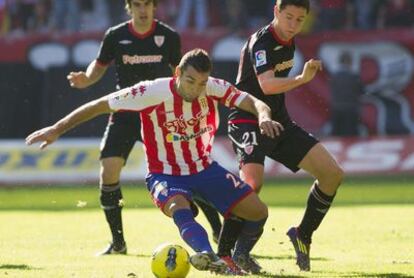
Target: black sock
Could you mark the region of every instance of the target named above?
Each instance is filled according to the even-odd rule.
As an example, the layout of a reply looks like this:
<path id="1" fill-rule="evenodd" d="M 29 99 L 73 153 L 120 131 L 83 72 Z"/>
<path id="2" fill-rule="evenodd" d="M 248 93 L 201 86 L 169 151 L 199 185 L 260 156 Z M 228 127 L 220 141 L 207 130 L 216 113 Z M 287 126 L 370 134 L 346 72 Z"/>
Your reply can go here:
<path id="1" fill-rule="evenodd" d="M 214 208 L 210 205 L 201 201 L 195 200 L 195 201 L 205 215 L 207 219 L 210 224 L 214 234 L 218 236 L 220 233 L 222 225 L 220 219 L 219 215 L 216 209 Z"/>
<path id="2" fill-rule="evenodd" d="M 319 226 L 328 211 L 335 196 L 329 196 L 322 192 L 318 187 L 317 181 L 315 182 L 311 189 L 308 197 L 307 206 L 302 220 L 298 228 L 299 235 L 302 240 L 308 243 L 311 243 L 312 234 Z"/>
<path id="3" fill-rule="evenodd" d="M 238 257 L 241 255 L 249 255 L 251 251 L 260 238 L 263 233 L 264 229 L 263 228 L 266 222 L 267 217 L 259 221 L 249 221 L 245 220 L 243 227 L 235 245 L 233 257 Z"/>
<path id="4" fill-rule="evenodd" d="M 124 243 L 122 220 L 121 211 L 123 206 L 122 195 L 119 183 L 108 185 L 101 185 L 101 193 L 100 197 L 101 205 L 103 209 L 112 234 L 113 241 L 114 245 L 120 245 Z"/>
<path id="5" fill-rule="evenodd" d="M 217 255 L 220 257 L 231 256 L 231 251 L 234 247 L 237 240 L 241 232 L 244 225 L 244 220 L 235 216 L 231 216 L 224 220 L 222 228 L 220 235 L 218 246 L 218 250 Z"/>

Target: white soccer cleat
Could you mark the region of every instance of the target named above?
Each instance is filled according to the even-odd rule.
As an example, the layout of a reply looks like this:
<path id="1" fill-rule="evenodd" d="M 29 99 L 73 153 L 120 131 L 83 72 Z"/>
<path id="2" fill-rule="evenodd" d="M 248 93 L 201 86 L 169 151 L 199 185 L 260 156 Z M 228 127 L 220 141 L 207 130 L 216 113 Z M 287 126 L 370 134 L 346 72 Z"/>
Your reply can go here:
<path id="1" fill-rule="evenodd" d="M 218 257 L 215 253 L 211 252 L 199 252 L 189 257 L 190 258 L 190 262 L 194 268 L 198 270 L 205 271 L 211 271 L 219 274 L 223 274 L 227 273 L 228 267 L 225 261 Z"/>

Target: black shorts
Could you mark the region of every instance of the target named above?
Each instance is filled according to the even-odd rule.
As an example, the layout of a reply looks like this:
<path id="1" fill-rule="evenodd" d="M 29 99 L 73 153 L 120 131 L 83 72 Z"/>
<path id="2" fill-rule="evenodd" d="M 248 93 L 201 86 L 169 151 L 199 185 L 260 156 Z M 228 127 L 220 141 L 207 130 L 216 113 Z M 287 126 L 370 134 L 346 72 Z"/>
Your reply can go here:
<path id="1" fill-rule="evenodd" d="M 240 166 L 249 163 L 258 163 L 264 165 L 264 161 L 266 156 L 281 163 L 293 172 L 297 172 L 299 169 L 298 165 L 302 160 L 311 148 L 319 142 L 315 137 L 295 124 L 287 125 L 281 135 L 273 139 L 260 133 L 257 123 L 236 123 L 238 124 L 229 123 L 228 128 L 228 135 L 232 142 L 233 148 L 237 156 Z"/>
<path id="2" fill-rule="evenodd" d="M 136 141 L 142 141 L 140 128 L 141 128 L 140 114 L 137 112 L 119 112 L 111 114 L 104 135 L 101 142 L 101 150 L 100 159 L 111 157 L 122 157 L 127 161 L 129 155 Z"/>

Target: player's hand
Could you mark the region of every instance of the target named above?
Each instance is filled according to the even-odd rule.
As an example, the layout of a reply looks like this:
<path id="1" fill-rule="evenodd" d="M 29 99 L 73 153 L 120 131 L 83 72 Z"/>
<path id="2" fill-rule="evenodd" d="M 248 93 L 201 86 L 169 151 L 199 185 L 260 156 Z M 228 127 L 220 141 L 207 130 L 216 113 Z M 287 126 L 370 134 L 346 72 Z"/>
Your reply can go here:
<path id="1" fill-rule="evenodd" d="M 305 64 L 302 72 L 301 77 L 304 83 L 306 83 L 312 80 L 315 76 L 317 72 L 322 70 L 322 62 L 319 60 L 309 59 Z"/>
<path id="2" fill-rule="evenodd" d="M 67 78 L 70 84 L 70 86 L 75 88 L 82 89 L 88 87 L 90 83 L 89 80 L 89 78 L 87 77 L 85 72 L 81 71 L 77 72 L 70 72 L 67 76 Z"/>
<path id="3" fill-rule="evenodd" d="M 259 126 L 261 133 L 262 134 L 266 135 L 272 138 L 279 136 L 284 129 L 284 127 L 279 122 L 269 119 L 264 119 L 259 122 Z"/>
<path id="4" fill-rule="evenodd" d="M 31 145 L 34 143 L 41 142 L 40 149 L 43 149 L 58 139 L 59 135 L 58 131 L 52 126 L 50 126 L 36 131 L 32 133 L 26 137 L 25 141 L 27 145 Z"/>

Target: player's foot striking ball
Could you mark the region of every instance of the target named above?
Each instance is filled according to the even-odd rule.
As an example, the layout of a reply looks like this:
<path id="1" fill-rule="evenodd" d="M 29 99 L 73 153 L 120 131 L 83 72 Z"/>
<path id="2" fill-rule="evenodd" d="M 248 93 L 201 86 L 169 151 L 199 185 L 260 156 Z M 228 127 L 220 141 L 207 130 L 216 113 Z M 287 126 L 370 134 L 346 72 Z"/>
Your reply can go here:
<path id="1" fill-rule="evenodd" d="M 197 269 L 203 271 L 211 271 L 220 274 L 224 274 L 228 271 L 228 267 L 225 261 L 220 258 L 213 252 L 198 252 L 190 257 L 190 263 Z"/>

